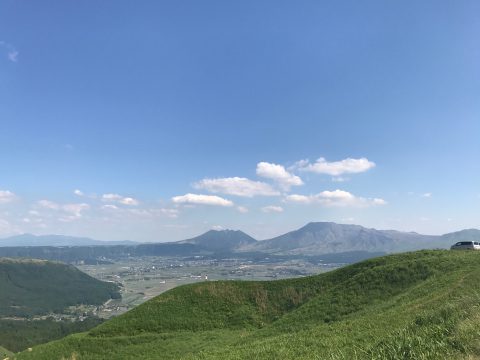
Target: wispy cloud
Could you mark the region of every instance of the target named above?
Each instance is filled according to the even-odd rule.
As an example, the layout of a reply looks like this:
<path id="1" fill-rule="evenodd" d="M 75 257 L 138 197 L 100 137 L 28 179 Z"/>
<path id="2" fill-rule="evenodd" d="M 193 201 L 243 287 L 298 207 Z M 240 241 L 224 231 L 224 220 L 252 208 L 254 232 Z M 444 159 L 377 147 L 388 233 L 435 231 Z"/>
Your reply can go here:
<path id="1" fill-rule="evenodd" d="M 332 191 L 325 191 L 312 195 L 303 195 L 293 194 L 285 197 L 285 202 L 304 204 L 319 204 L 328 207 L 358 207 L 379 206 L 388 204 L 385 200 L 378 198 L 365 198 L 356 196 L 349 192 L 339 189 Z"/>
<path id="2" fill-rule="evenodd" d="M 264 213 L 280 213 L 284 211 L 283 207 L 271 205 L 270 206 L 266 206 L 261 209 Z"/>
<path id="3" fill-rule="evenodd" d="M 1 236 L 17 234 L 22 233 L 21 229 L 15 225 L 5 219 L 1 219 L 0 217 L 0 234 Z"/>
<path id="4" fill-rule="evenodd" d="M 68 222 L 76 220 L 81 218 L 83 212 L 90 209 L 90 205 L 85 203 L 75 203 L 61 204 L 48 200 L 43 200 L 37 201 L 37 209 L 44 209 L 56 212 L 58 212 L 60 217 L 57 219 L 63 222 Z M 34 210 L 36 216 L 41 215 L 39 211 Z"/>
<path id="5" fill-rule="evenodd" d="M 19 53 L 17 49 L 11 44 L 5 41 L 0 41 L 0 47 L 3 47 L 7 52 L 7 58 L 12 62 L 18 62 Z"/>
<path id="6" fill-rule="evenodd" d="M 141 203 L 136 199 L 131 197 L 125 197 L 118 194 L 110 193 L 106 194 L 102 194 L 102 201 L 107 202 L 117 203 L 119 204 L 131 206 L 137 206 Z"/>
<path id="7" fill-rule="evenodd" d="M 0 204 L 4 204 L 9 203 L 15 201 L 17 197 L 16 196 L 14 193 L 8 190 L 0 190 Z"/>
<path id="8" fill-rule="evenodd" d="M 302 160 L 296 163 L 296 167 L 301 171 L 305 171 L 310 172 L 321 174 L 326 174 L 337 177 L 344 174 L 348 174 L 361 173 L 373 168 L 377 165 L 366 158 L 358 158 L 360 159 L 349 158 L 338 161 L 328 162 L 325 158 L 321 157 L 315 163 L 311 163 L 307 160 Z"/>
<path id="9" fill-rule="evenodd" d="M 278 191 L 274 189 L 268 184 L 263 182 L 250 180 L 250 179 L 239 177 L 230 177 L 228 178 L 204 179 L 194 184 L 193 187 L 197 189 L 203 189 L 213 193 L 219 193 L 244 197 L 265 196 L 276 196 L 281 194 Z"/>
<path id="10" fill-rule="evenodd" d="M 207 205 L 229 207 L 235 204 L 231 201 L 218 196 L 213 195 L 209 195 L 195 194 L 189 193 L 181 196 L 176 196 L 172 198 L 173 203 L 177 204 L 198 205 Z"/>

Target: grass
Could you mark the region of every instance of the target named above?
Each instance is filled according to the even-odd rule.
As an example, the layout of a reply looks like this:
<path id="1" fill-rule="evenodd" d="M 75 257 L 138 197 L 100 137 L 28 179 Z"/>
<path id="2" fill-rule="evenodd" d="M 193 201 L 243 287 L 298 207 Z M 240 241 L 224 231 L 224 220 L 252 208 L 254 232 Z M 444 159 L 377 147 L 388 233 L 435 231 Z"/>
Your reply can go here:
<path id="1" fill-rule="evenodd" d="M 1 346 L 0 347 L 0 359 L 2 359 L 2 360 L 6 358 L 13 357 L 14 355 L 14 353 Z"/>
<path id="2" fill-rule="evenodd" d="M 5 347 L 15 352 L 21 351 L 33 346 L 39 344 L 62 338 L 72 333 L 84 332 L 99 324 L 104 320 L 90 316 L 83 321 L 73 321 L 68 320 L 62 321 L 57 321 L 53 319 L 21 321 L 23 320 L 0 320 L 0 343 Z M 0 360 L 3 359 L 0 355 Z"/>
<path id="3" fill-rule="evenodd" d="M 463 359 L 480 357 L 480 254 L 474 252 L 420 251 L 372 259 L 324 274 L 297 279 L 263 282 L 208 282 L 175 288 L 141 305 L 129 312 L 84 333 L 72 335 L 60 340 L 34 347 L 33 351 L 20 353 L 18 359 L 205 359 Z"/>

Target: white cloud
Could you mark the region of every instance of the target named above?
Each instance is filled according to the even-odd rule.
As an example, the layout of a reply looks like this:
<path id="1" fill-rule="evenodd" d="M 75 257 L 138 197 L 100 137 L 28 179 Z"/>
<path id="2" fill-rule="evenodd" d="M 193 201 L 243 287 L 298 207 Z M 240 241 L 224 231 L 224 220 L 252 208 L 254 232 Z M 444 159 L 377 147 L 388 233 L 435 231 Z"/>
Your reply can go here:
<path id="1" fill-rule="evenodd" d="M 219 225 L 215 225 L 211 227 L 212 230 L 219 231 L 225 230 L 225 228 L 223 226 Z"/>
<path id="2" fill-rule="evenodd" d="M 89 205 L 85 203 L 80 203 L 76 204 L 66 204 L 61 207 L 61 209 L 72 216 L 76 218 L 80 218 L 82 216 L 82 212 L 86 210 L 90 209 L 90 205 Z"/>
<path id="3" fill-rule="evenodd" d="M 345 182 L 349 180 L 348 178 L 342 177 L 332 177 L 332 182 Z"/>
<path id="4" fill-rule="evenodd" d="M 302 203 L 307 204 L 313 202 L 313 197 L 312 195 L 308 196 L 295 194 L 293 194 L 285 197 L 285 201 L 290 202 L 298 203 Z"/>
<path id="5" fill-rule="evenodd" d="M 379 198 L 375 198 L 372 200 L 372 204 L 375 205 L 385 205 L 388 203 L 383 199 Z"/>
<path id="6" fill-rule="evenodd" d="M 84 196 L 84 193 L 80 190 L 76 189 L 75 191 L 74 189 L 74 194 L 80 197 Z"/>
<path id="7" fill-rule="evenodd" d="M 278 183 L 280 187 L 284 190 L 288 191 L 292 186 L 300 186 L 304 184 L 301 178 L 289 172 L 281 165 L 265 162 L 261 162 L 257 164 L 256 172 L 258 176 L 266 178 L 271 179 Z"/>
<path id="8" fill-rule="evenodd" d="M 0 46 L 4 47 L 7 51 L 7 56 L 10 61 L 14 62 L 18 62 L 18 59 L 19 53 L 15 47 L 11 44 L 7 42 L 3 41 L 0 41 Z"/>
<path id="9" fill-rule="evenodd" d="M 90 205 L 83 203 L 59 204 L 49 200 L 41 200 L 37 202 L 37 206 L 49 210 L 57 211 L 64 214 L 59 218 L 60 221 L 65 222 L 69 222 L 78 219 L 82 217 L 82 212 L 90 209 Z M 34 210 L 29 213 L 36 216 L 42 215 L 38 211 Z"/>
<path id="10" fill-rule="evenodd" d="M 388 203 L 384 200 L 379 198 L 369 198 L 357 197 L 349 192 L 337 189 L 333 191 L 326 191 L 313 195 L 301 195 L 293 194 L 285 197 L 286 202 L 306 204 L 319 204 L 328 207 L 362 207 L 386 205 Z"/>
<path id="11" fill-rule="evenodd" d="M 170 218 L 178 218 L 179 212 L 177 209 L 173 209 L 163 208 L 162 209 L 158 209 L 157 212 L 163 215 L 165 215 Z"/>
<path id="12" fill-rule="evenodd" d="M 139 205 L 139 201 L 133 198 L 129 197 L 125 197 L 119 201 L 120 203 L 126 205 L 135 206 Z"/>
<path id="13" fill-rule="evenodd" d="M 16 200 L 16 196 L 13 192 L 6 190 L 0 190 L 0 204 L 4 204 L 12 202 L 15 200 Z"/>
<path id="14" fill-rule="evenodd" d="M 428 192 L 423 194 L 422 193 L 421 197 L 426 198 L 430 198 L 432 197 L 432 193 Z"/>
<path id="15" fill-rule="evenodd" d="M 179 209 L 157 208 L 149 208 L 145 209 L 133 208 L 125 209 L 127 208 L 121 208 L 111 204 L 102 205 L 101 209 L 109 212 L 118 216 L 130 216 L 132 215 L 143 218 L 151 218 L 160 217 L 177 218 L 179 214 Z"/>
<path id="16" fill-rule="evenodd" d="M 102 197 L 102 201 L 107 202 L 113 202 L 125 205 L 132 206 L 138 206 L 140 202 L 137 200 L 131 197 L 125 197 L 118 194 L 108 193 L 110 194 L 103 194 Z"/>
<path id="17" fill-rule="evenodd" d="M 3 236 L 17 234 L 24 232 L 21 229 L 16 226 L 12 224 L 8 221 L 4 219 L 0 218 L 0 235 Z"/>
<path id="18" fill-rule="evenodd" d="M 140 216 L 153 218 L 154 217 L 166 217 L 171 218 L 173 219 L 178 217 L 179 213 L 178 209 L 159 208 L 161 209 L 129 209 L 128 212 L 135 215 Z"/>
<path id="19" fill-rule="evenodd" d="M 198 205 L 206 205 L 221 206 L 228 207 L 234 205 L 232 201 L 222 198 L 218 196 L 211 195 L 207 195 L 193 194 L 189 193 L 187 194 L 173 197 L 172 200 L 175 204 Z"/>
<path id="20" fill-rule="evenodd" d="M 203 189 L 213 193 L 220 193 L 244 197 L 265 196 L 274 196 L 279 195 L 279 192 L 272 188 L 270 185 L 263 182 L 255 181 L 246 178 L 236 177 L 232 177 L 228 178 L 204 179 L 192 185 L 197 189 Z"/>
<path id="21" fill-rule="evenodd" d="M 105 201 L 116 201 L 114 202 L 121 200 L 123 197 L 117 194 L 113 194 L 111 193 L 109 194 L 103 194 L 102 196 L 102 200 Z"/>
<path id="22" fill-rule="evenodd" d="M 328 162 L 325 158 L 321 157 L 316 162 L 312 164 L 307 161 L 303 160 L 297 163 L 298 170 L 312 172 L 320 174 L 327 174 L 333 176 L 339 176 L 345 174 L 351 174 L 364 172 L 376 166 L 375 162 L 370 161 L 366 158 L 361 158 L 357 159 L 349 158 L 334 162 Z"/>
<path id="23" fill-rule="evenodd" d="M 270 206 L 266 206 L 262 208 L 262 211 L 265 213 L 280 213 L 284 211 L 283 207 L 271 205 Z"/>
<path id="24" fill-rule="evenodd" d="M 103 205 L 101 208 L 105 210 L 116 210 L 120 209 L 116 206 L 111 204 L 106 204 L 108 205 Z"/>
<path id="25" fill-rule="evenodd" d="M 13 50 L 8 52 L 8 57 L 10 61 L 14 62 L 18 62 L 18 58 L 19 52 L 17 50 Z"/>
<path id="26" fill-rule="evenodd" d="M 36 203 L 41 207 L 47 209 L 55 210 L 59 210 L 61 206 L 58 204 L 54 202 L 47 200 L 41 200 Z"/>
<path id="27" fill-rule="evenodd" d="M 238 206 L 237 209 L 239 212 L 244 214 L 249 212 L 248 208 L 247 208 L 243 206 Z"/>

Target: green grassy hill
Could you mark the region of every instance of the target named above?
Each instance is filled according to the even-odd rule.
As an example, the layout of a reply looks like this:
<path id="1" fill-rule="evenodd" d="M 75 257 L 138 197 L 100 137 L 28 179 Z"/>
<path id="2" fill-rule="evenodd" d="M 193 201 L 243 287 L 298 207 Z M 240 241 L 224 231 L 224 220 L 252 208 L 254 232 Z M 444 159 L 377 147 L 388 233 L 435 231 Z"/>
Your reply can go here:
<path id="1" fill-rule="evenodd" d="M 115 284 L 103 282 L 93 278 L 72 266 L 59 263 L 41 260 L 12 259 L 0 258 L 0 317 L 8 316 L 12 317 L 16 316 L 25 317 L 63 311 L 68 306 L 80 304 L 101 304 L 111 298 L 119 296 L 118 288 Z"/>
<path id="2" fill-rule="evenodd" d="M 0 359 L 2 359 L 2 360 L 6 358 L 11 357 L 14 355 L 12 352 L 1 346 L 0 347 Z"/>
<path id="3" fill-rule="evenodd" d="M 321 275 L 297 279 L 266 282 L 209 282 L 179 287 L 167 292 L 121 316 L 111 320 L 85 333 L 68 336 L 64 339 L 35 347 L 32 351 L 19 354 L 17 359 L 255 359 L 456 359 L 480 357 L 480 252 L 421 251 L 383 257 L 369 260 Z"/>

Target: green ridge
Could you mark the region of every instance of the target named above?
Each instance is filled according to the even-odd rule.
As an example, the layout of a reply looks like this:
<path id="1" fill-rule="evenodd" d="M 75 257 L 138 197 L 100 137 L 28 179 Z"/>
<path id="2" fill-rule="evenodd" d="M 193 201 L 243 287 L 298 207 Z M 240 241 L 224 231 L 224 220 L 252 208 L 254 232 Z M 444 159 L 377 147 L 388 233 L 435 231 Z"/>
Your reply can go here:
<path id="1" fill-rule="evenodd" d="M 80 304 L 101 304 L 113 297 L 120 297 L 117 285 L 100 281 L 82 272 L 73 266 L 60 263 L 42 260 L 0 258 L 0 316 L 19 317 L 24 317 L 47 314 L 51 312 L 61 312 L 69 306 Z"/>
<path id="2" fill-rule="evenodd" d="M 167 292 L 121 316 L 111 320 L 87 332 L 35 347 L 32 351 L 19 354 L 17 359 L 255 359 L 463 359 L 480 357 L 480 252 L 420 251 L 388 256 L 369 260 L 321 275 L 297 279 L 266 282 L 208 282 L 180 287 Z"/>
<path id="3" fill-rule="evenodd" d="M 94 305 L 101 304 L 113 297 L 119 297 L 118 288 L 115 284 L 103 282 L 91 277 L 72 266 L 60 263 L 41 260 L 0 258 L 0 345 L 14 351 L 20 351 L 38 344 L 61 338 L 71 333 L 85 331 L 99 324 L 102 320 L 95 318 L 90 318 L 82 322 L 58 321 L 49 318 L 40 320 L 31 320 L 36 316 L 41 316 L 53 313 L 63 313 L 67 307 L 79 304 L 89 304 Z M 0 360 L 4 359 L 0 355 Z"/>

